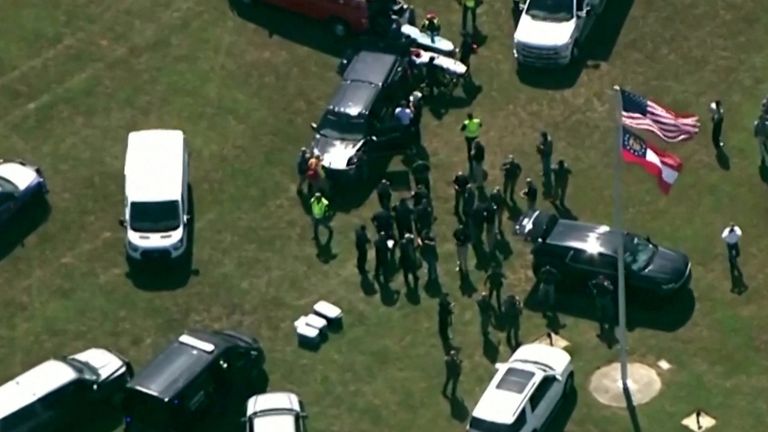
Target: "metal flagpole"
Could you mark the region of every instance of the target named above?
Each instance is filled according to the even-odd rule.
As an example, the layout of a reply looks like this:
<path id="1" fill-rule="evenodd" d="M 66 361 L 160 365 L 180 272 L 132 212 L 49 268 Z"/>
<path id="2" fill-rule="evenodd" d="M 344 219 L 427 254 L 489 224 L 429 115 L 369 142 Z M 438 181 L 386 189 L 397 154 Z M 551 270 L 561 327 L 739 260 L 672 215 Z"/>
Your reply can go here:
<path id="1" fill-rule="evenodd" d="M 621 385 L 625 391 L 629 389 L 628 382 L 628 363 L 626 317 L 626 297 L 625 280 L 624 243 L 622 193 L 622 176 L 623 168 L 622 151 L 623 131 L 621 90 L 619 86 L 614 86 L 618 99 L 617 112 L 618 142 L 615 150 L 616 154 L 614 172 L 614 188 L 613 228 L 619 237 L 617 256 L 618 260 L 618 299 L 619 315 L 618 336 L 620 348 Z"/>

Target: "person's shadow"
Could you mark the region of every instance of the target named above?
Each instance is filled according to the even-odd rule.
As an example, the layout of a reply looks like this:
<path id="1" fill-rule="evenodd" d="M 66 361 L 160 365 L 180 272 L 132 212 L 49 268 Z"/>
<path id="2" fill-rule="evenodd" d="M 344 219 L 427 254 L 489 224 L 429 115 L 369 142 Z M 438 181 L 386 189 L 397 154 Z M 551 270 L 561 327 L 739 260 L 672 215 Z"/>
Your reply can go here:
<path id="1" fill-rule="evenodd" d="M 459 288 L 461 293 L 464 297 L 471 298 L 477 291 L 476 287 L 472 281 L 469 275 L 464 272 L 461 276 L 460 284 Z"/>
<path id="2" fill-rule="evenodd" d="M 567 327 L 560 319 L 559 315 L 555 312 L 544 312 L 543 316 L 546 322 L 546 328 L 550 331 L 555 334 L 559 334 L 560 330 L 561 330 Z"/>
<path id="3" fill-rule="evenodd" d="M 455 420 L 460 423 L 466 422 L 469 416 L 469 411 L 466 405 L 461 397 L 457 396 L 452 396 L 449 401 L 450 407 L 451 417 Z"/>
<path id="4" fill-rule="evenodd" d="M 744 276 L 737 262 L 735 261 L 730 263 L 731 285 L 731 292 L 737 295 L 742 295 L 748 291 L 749 287 L 745 281 Z"/>
<path id="5" fill-rule="evenodd" d="M 718 149 L 715 157 L 718 165 L 721 169 L 725 171 L 729 171 L 731 167 L 729 155 L 722 149 Z"/>
<path id="6" fill-rule="evenodd" d="M 326 241 L 322 242 L 319 239 L 315 241 L 316 251 L 316 256 L 319 261 L 324 264 L 327 264 L 336 259 L 339 256 L 332 250 L 332 244 L 333 234 L 331 234 L 327 237 Z"/>
<path id="7" fill-rule="evenodd" d="M 370 277 L 367 271 L 365 273 L 361 274 L 360 279 L 360 288 L 364 295 L 369 297 L 377 294 L 377 290 L 374 281 Z"/>
<path id="8" fill-rule="evenodd" d="M 486 359 L 493 365 L 498 361 L 500 350 L 500 341 L 498 340 L 494 341 L 490 336 L 485 336 L 483 339 L 483 354 Z"/>
<path id="9" fill-rule="evenodd" d="M 400 296 L 400 291 L 392 289 L 388 282 L 379 280 L 377 282 L 379 290 L 380 298 L 382 304 L 388 307 L 392 307 L 398 303 Z"/>

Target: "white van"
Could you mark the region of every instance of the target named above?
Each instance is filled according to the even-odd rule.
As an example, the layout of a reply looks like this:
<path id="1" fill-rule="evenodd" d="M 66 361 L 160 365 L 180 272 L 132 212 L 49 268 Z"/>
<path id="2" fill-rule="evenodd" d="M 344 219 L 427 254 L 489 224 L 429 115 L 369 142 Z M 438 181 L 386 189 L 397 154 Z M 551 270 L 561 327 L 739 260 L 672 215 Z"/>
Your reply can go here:
<path id="1" fill-rule="evenodd" d="M 119 355 L 103 348 L 93 348 L 65 358 L 48 360 L 0 386 L 0 432 L 28 432 L 66 430 L 74 430 L 74 423 L 85 418 L 97 403 L 104 402 L 119 403 L 126 384 L 133 377 L 133 370 L 130 363 Z"/>
<path id="2" fill-rule="evenodd" d="M 131 132 L 128 136 L 125 165 L 125 203 L 124 216 L 120 223 L 126 230 L 126 251 L 129 258 L 137 260 L 170 259 L 178 257 L 186 251 L 188 239 L 187 227 L 189 220 L 189 160 L 184 133 L 179 130 L 151 129 Z"/>

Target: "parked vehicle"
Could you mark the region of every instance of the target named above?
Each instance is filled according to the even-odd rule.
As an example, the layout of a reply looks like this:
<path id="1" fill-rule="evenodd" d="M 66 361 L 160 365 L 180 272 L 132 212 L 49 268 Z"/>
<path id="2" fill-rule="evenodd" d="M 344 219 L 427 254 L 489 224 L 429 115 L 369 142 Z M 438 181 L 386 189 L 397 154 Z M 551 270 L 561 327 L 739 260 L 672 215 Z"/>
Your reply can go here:
<path id="1" fill-rule="evenodd" d="M 617 254 L 619 241 L 624 241 L 624 257 L 627 287 L 641 294 L 652 294 L 662 296 L 670 295 L 681 289 L 689 287 L 692 275 L 690 260 L 684 253 L 662 247 L 652 242 L 650 238 L 627 232 L 618 232 L 605 225 L 596 225 L 582 222 L 560 219 L 555 215 L 536 210 L 525 213 L 516 224 L 515 233 L 534 243 L 531 252 L 533 259 L 533 271 L 536 276 L 544 266 L 551 266 L 562 277 L 572 282 L 568 285 L 580 285 L 586 287 L 586 284 L 574 284 L 573 281 L 588 282 L 603 274 L 616 285 L 618 267 Z"/>
<path id="2" fill-rule="evenodd" d="M 406 100 L 412 89 L 407 70 L 407 58 L 394 54 L 370 51 L 361 51 L 350 60 L 341 62 L 342 81 L 319 121 L 310 125 L 315 133 L 312 144 L 313 149 L 321 156 L 324 167 L 331 177 L 338 176 L 353 169 L 357 154 L 363 152 L 370 154 L 402 152 L 406 147 L 400 138 L 404 130 L 395 120 L 394 111 L 400 102 Z"/>
<path id="3" fill-rule="evenodd" d="M 44 200 L 49 190 L 41 169 L 40 168 L 29 164 L 21 160 L 7 161 L 0 159 L 0 224 L 4 224 L 15 214 L 27 205 L 37 200 Z"/>
<path id="4" fill-rule="evenodd" d="M 562 349 L 542 344 L 529 344 L 519 347 L 507 362 L 496 364 L 496 373 L 473 410 L 467 429 L 470 432 L 535 432 L 544 430 L 563 401 L 574 392 L 574 374 L 570 355 Z"/>
<path id="5" fill-rule="evenodd" d="M 567 65 L 579 57 L 579 50 L 582 43 L 589 32 L 597 16 L 603 9 L 606 0 L 528 0 L 523 9 L 514 36 L 514 53 L 519 66 L 558 67 Z"/>
<path id="6" fill-rule="evenodd" d="M 247 432 L 307 432 L 305 421 L 307 415 L 303 404 L 297 395 L 287 392 L 270 392 L 252 397 L 246 402 L 246 412 Z"/>
<path id="7" fill-rule="evenodd" d="M 230 399 L 259 378 L 263 370 L 265 358 L 262 347 L 256 339 L 233 331 L 195 331 L 185 333 L 179 337 L 157 356 L 128 383 L 125 398 L 125 431 L 130 432 L 147 432 L 151 431 L 174 432 L 188 431 L 192 426 L 206 420 L 229 404 L 237 402 Z M 245 403 L 245 396 L 239 403 Z"/>
<path id="8" fill-rule="evenodd" d="M 77 422 L 87 415 L 101 403 L 111 403 L 119 406 L 126 383 L 133 377 L 133 370 L 130 362 L 118 354 L 102 348 L 91 348 L 83 352 L 62 358 L 48 360 L 0 386 L 0 432 L 43 432 L 76 430 Z"/>
<path id="9" fill-rule="evenodd" d="M 415 14 L 413 8 L 403 1 L 380 0 L 376 1 L 358 0 L 242 0 L 246 4 L 252 4 L 260 1 L 307 17 L 327 24 L 331 32 L 337 37 L 341 38 L 353 33 L 357 34 L 366 32 L 377 26 L 377 21 L 386 21 L 390 14 L 401 22 L 413 25 L 415 21 Z"/>
<path id="10" fill-rule="evenodd" d="M 190 181 L 189 158 L 184 133 L 179 130 L 152 129 L 131 132 L 128 137 L 124 172 L 125 178 L 125 201 L 124 216 L 119 222 L 126 230 L 126 252 L 129 259 L 145 261 L 167 260 L 181 256 L 186 250 L 188 242 L 188 225 L 190 218 Z"/>

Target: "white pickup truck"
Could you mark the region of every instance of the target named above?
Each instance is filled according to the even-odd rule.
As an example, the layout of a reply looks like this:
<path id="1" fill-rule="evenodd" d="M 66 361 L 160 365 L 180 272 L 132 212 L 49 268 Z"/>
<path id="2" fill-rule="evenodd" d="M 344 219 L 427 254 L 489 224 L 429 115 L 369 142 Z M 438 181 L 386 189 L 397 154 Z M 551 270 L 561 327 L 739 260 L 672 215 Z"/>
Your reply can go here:
<path id="1" fill-rule="evenodd" d="M 514 53 L 519 65 L 542 67 L 559 67 L 567 65 L 579 56 L 579 47 L 607 0 L 528 0 L 523 7 L 514 36 Z"/>

